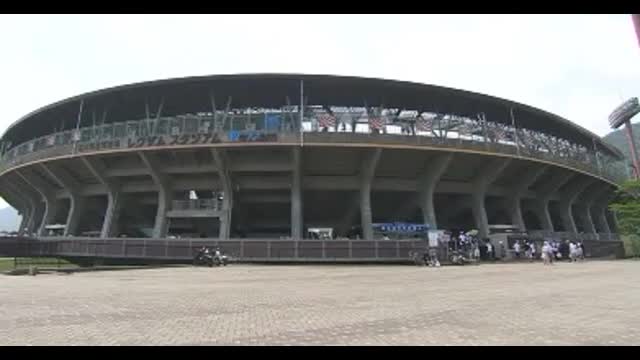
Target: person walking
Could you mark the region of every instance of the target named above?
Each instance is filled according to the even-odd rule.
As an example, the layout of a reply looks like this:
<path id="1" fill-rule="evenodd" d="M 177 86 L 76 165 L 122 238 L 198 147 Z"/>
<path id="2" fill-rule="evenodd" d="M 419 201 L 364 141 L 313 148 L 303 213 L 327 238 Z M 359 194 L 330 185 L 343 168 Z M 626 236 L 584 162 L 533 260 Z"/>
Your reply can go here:
<path id="1" fill-rule="evenodd" d="M 572 240 L 569 245 L 569 252 L 570 262 L 576 262 L 577 260 L 577 246 Z"/>
<path id="2" fill-rule="evenodd" d="M 578 242 L 577 248 L 578 258 L 582 261 L 583 261 L 585 257 L 584 248 L 583 242 Z"/>
<path id="3" fill-rule="evenodd" d="M 543 265 L 549 265 L 550 263 L 550 256 L 551 250 L 550 246 L 547 241 L 545 241 L 542 247 L 541 252 L 541 256 L 543 261 Z"/>
<path id="4" fill-rule="evenodd" d="M 493 246 L 489 240 L 490 239 L 485 239 L 486 243 L 487 251 L 487 255 L 489 260 L 492 261 L 494 260 L 494 251 Z"/>
<path id="5" fill-rule="evenodd" d="M 520 240 L 516 240 L 516 241 L 513 248 L 514 248 L 514 251 L 516 259 L 519 259 L 520 257 L 520 253 L 521 247 L 519 241 Z"/>
<path id="6" fill-rule="evenodd" d="M 531 253 L 531 262 L 533 262 L 536 257 L 536 247 L 535 242 L 531 241 L 530 245 Z"/>

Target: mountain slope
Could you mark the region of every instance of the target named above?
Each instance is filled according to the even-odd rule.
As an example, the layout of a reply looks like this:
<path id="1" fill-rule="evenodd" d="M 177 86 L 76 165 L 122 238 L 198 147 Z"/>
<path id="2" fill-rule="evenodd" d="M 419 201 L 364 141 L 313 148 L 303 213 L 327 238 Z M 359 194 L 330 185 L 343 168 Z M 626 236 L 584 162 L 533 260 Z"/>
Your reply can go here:
<path id="1" fill-rule="evenodd" d="M 618 147 L 625 156 L 630 162 L 630 154 L 627 139 L 626 131 L 624 127 L 623 127 L 604 136 L 603 139 L 606 142 L 612 145 Z M 636 146 L 640 145 L 640 123 L 632 124 L 632 129 L 634 137 L 636 144 Z"/>

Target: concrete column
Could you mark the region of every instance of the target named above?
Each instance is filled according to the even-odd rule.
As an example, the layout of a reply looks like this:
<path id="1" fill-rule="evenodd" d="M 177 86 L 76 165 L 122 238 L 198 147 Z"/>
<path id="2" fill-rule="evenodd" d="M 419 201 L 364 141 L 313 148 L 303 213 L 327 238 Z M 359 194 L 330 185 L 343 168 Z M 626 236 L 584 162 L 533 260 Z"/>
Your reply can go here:
<path id="1" fill-rule="evenodd" d="M 37 234 L 40 236 L 46 236 L 46 225 L 52 222 L 55 218 L 58 209 L 57 202 L 52 190 L 45 183 L 42 179 L 38 178 L 36 174 L 32 172 L 31 176 L 16 170 L 16 174 L 23 179 L 26 184 L 34 189 L 42 198 L 45 204 L 45 209 L 40 223 L 37 229 Z"/>
<path id="2" fill-rule="evenodd" d="M 591 186 L 586 188 L 579 200 L 582 206 L 579 208 L 578 215 L 586 233 L 597 234 L 596 228 L 594 224 L 592 213 L 592 209 L 598 198 L 608 191 L 608 186 L 607 186 L 600 182 L 594 181 Z"/>
<path id="3" fill-rule="evenodd" d="M 560 188 L 574 177 L 574 173 L 567 173 L 566 171 L 556 170 L 556 172 L 550 175 L 550 179 L 537 191 L 537 199 L 534 206 L 534 209 L 541 222 L 544 231 L 552 232 L 555 231 L 554 229 L 549 210 L 549 202 L 552 197 Z"/>
<path id="4" fill-rule="evenodd" d="M 119 231 L 118 226 L 118 220 L 120 215 L 122 203 L 121 197 L 120 186 L 119 182 L 113 178 L 108 178 L 106 175 L 106 169 L 103 163 L 100 159 L 83 157 L 81 159 L 85 165 L 89 170 L 107 189 L 108 204 L 105 213 L 101 230 L 101 238 L 116 237 Z"/>
<path id="5" fill-rule="evenodd" d="M 73 235 L 77 235 L 79 222 L 82 215 L 85 211 L 85 200 L 78 192 L 81 186 L 73 177 L 61 168 L 57 167 L 53 164 L 48 164 L 41 163 L 40 166 L 49 177 L 65 190 L 70 201 L 70 207 L 68 212 L 64 234 L 66 236 L 70 234 Z"/>
<path id="6" fill-rule="evenodd" d="M 291 237 L 296 240 L 303 239 L 303 216 L 302 193 L 301 185 L 302 179 L 301 159 L 302 155 L 301 147 L 295 146 L 292 150 L 293 167 L 291 191 Z"/>
<path id="7" fill-rule="evenodd" d="M 437 219 L 435 211 L 433 198 L 436 185 L 450 164 L 453 158 L 453 153 L 446 153 L 439 155 L 434 159 L 428 161 L 427 167 L 423 174 L 417 180 L 419 204 L 423 215 L 423 222 L 431 227 L 431 229 L 437 229 Z"/>
<path id="8" fill-rule="evenodd" d="M 472 204 L 472 212 L 478 232 L 479 238 L 486 238 L 489 234 L 488 223 L 488 219 L 485 206 L 485 198 L 487 190 L 490 185 L 510 163 L 512 159 L 503 159 L 497 158 L 492 161 L 486 166 L 481 169 L 476 177 L 473 181 L 473 188 L 474 190 L 471 197 Z"/>
<path id="9" fill-rule="evenodd" d="M 38 207 L 41 203 L 41 199 L 40 195 L 34 192 L 29 188 L 27 186 L 23 181 L 18 182 L 8 182 L 9 186 L 18 194 L 24 198 L 28 205 L 29 211 L 29 217 L 27 223 L 26 221 L 27 234 L 31 235 L 37 230 L 37 226 L 41 221 L 38 216 Z M 21 231 L 24 233 L 24 230 Z"/>
<path id="10" fill-rule="evenodd" d="M 585 206 L 584 211 L 583 222 L 583 226 L 585 230 L 586 233 L 597 234 L 596 229 L 589 208 L 589 206 Z"/>
<path id="11" fill-rule="evenodd" d="M 166 214 L 169 208 L 170 204 L 169 192 L 168 191 L 166 185 L 162 185 L 159 187 L 158 198 L 158 203 L 156 215 L 154 223 L 153 238 L 164 238 L 167 236 L 168 226 L 168 220 Z"/>
<path id="12" fill-rule="evenodd" d="M 578 197 L 587 187 L 593 183 L 594 179 L 587 177 L 582 177 L 577 179 L 570 187 L 563 192 L 560 204 L 560 212 L 562 221 L 566 231 L 577 233 L 577 230 L 573 214 L 572 207 Z"/>
<path id="13" fill-rule="evenodd" d="M 33 233 L 36 225 L 37 207 L 40 200 L 39 194 L 33 193 L 31 189 L 28 189 L 22 180 L 18 177 L 19 180 L 14 180 L 9 178 L 10 175 L 5 177 L 4 186 L 15 196 L 21 200 L 24 204 L 25 211 L 19 232 L 22 235 L 28 234 L 29 235 Z"/>
<path id="14" fill-rule="evenodd" d="M 594 217 L 598 228 L 601 232 L 609 234 L 611 233 L 611 229 L 608 223 L 606 216 L 606 212 L 608 208 L 609 201 L 615 196 L 615 190 L 605 189 L 601 193 L 593 202 L 592 209 L 595 215 Z"/>
<path id="15" fill-rule="evenodd" d="M 231 228 L 233 208 L 233 190 L 226 154 L 224 150 L 215 148 L 211 148 L 211 153 L 223 188 L 224 196 L 222 205 L 223 209 L 222 210 L 223 214 L 220 218 L 220 222 L 219 239 L 228 239 L 231 234 Z"/>
<path id="16" fill-rule="evenodd" d="M 101 233 L 101 238 L 117 237 L 119 230 L 118 226 L 119 218 L 123 201 L 122 200 L 122 192 L 115 190 L 113 190 L 108 192 L 108 203 L 103 222 Z"/>
<path id="17" fill-rule="evenodd" d="M 167 177 L 160 171 L 160 167 L 152 156 L 144 152 L 138 152 L 139 157 L 148 169 L 155 184 L 158 189 L 158 202 L 152 237 L 155 238 L 165 238 L 167 234 L 168 220 L 166 214 L 170 205 L 170 197 L 172 193 Z"/>
<path id="18" fill-rule="evenodd" d="M 604 207 L 598 211 L 598 215 L 596 219 L 598 221 L 599 225 L 603 231 L 604 232 L 608 234 L 612 232 L 608 224 L 606 217 L 606 208 Z"/>
<path id="19" fill-rule="evenodd" d="M 78 195 L 70 197 L 70 207 L 66 222 L 65 232 L 65 236 L 72 235 L 77 236 L 78 232 L 79 224 L 82 214 L 84 214 L 86 207 L 86 202 L 84 198 Z"/>
<path id="20" fill-rule="evenodd" d="M 28 235 L 34 234 L 38 230 L 38 226 L 42 220 L 42 218 L 43 212 L 41 216 L 38 211 L 38 203 L 34 203 L 27 227 L 27 231 Z M 40 203 L 41 206 L 44 203 Z"/>
<path id="21" fill-rule="evenodd" d="M 518 184 L 512 189 L 511 196 L 508 196 L 506 200 L 506 208 L 511 217 L 512 225 L 517 226 L 522 231 L 526 231 L 526 226 L 523 218 L 521 201 L 524 194 L 535 181 L 547 170 L 548 166 L 544 164 L 544 166 L 528 168 L 522 175 Z"/>
<path id="22" fill-rule="evenodd" d="M 538 201 L 534 206 L 534 211 L 538 217 L 541 223 L 541 226 L 544 231 L 553 232 L 554 230 L 553 223 L 550 215 L 549 208 L 549 200 L 544 201 Z"/>
<path id="23" fill-rule="evenodd" d="M 31 211 L 30 203 L 25 199 L 23 195 L 18 192 L 11 186 L 10 182 L 5 179 L 0 179 L 0 188 L 2 188 L 2 195 L 5 200 L 12 206 L 17 209 L 21 217 L 21 221 L 17 230 L 19 234 L 23 234 L 24 230 L 28 224 Z"/>
<path id="24" fill-rule="evenodd" d="M 373 240 L 374 236 L 373 234 L 372 215 L 370 196 L 371 196 L 371 185 L 375 174 L 375 170 L 381 154 L 382 150 L 381 148 L 377 148 L 370 151 L 367 155 L 365 160 L 363 161 L 360 173 L 360 205 L 361 223 L 363 239 L 369 240 Z"/>

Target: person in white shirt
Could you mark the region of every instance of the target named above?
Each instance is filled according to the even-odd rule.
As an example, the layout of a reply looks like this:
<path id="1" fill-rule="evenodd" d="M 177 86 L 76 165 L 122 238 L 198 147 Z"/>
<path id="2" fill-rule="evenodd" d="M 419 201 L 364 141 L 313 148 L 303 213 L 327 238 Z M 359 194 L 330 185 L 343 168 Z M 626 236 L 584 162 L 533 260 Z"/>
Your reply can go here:
<path id="1" fill-rule="evenodd" d="M 536 247 L 535 242 L 532 241 L 530 244 L 530 251 L 531 261 L 533 261 L 535 259 L 536 255 Z"/>
<path id="2" fill-rule="evenodd" d="M 518 259 L 520 258 L 520 250 L 521 250 L 519 241 L 516 241 L 513 248 L 514 248 L 515 257 Z"/>
<path id="3" fill-rule="evenodd" d="M 569 245 L 570 252 L 570 256 L 571 262 L 576 262 L 577 260 L 577 247 L 576 245 L 572 240 Z"/>
<path id="4" fill-rule="evenodd" d="M 545 241 L 542 247 L 541 252 L 541 256 L 543 260 L 543 264 L 545 265 L 547 265 L 550 263 L 549 260 L 550 247 L 548 243 L 548 242 Z"/>

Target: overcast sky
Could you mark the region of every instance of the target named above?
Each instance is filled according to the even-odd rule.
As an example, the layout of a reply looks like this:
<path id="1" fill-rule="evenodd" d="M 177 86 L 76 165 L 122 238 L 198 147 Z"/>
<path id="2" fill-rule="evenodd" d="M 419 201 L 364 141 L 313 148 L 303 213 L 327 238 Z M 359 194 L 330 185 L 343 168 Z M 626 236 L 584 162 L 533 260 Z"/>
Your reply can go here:
<path id="1" fill-rule="evenodd" d="M 213 74 L 281 72 L 351 75 L 405 80 L 454 87 L 506 98 L 531 105 L 560 115 L 602 136 L 609 132 L 606 119 L 611 110 L 629 97 L 640 96 L 640 50 L 629 15 L 246 15 L 0 15 L 0 98 L 2 102 L 1 133 L 16 119 L 44 105 L 85 92 L 121 84 L 165 78 Z M 0 207 L 7 206 L 0 199 Z"/>

